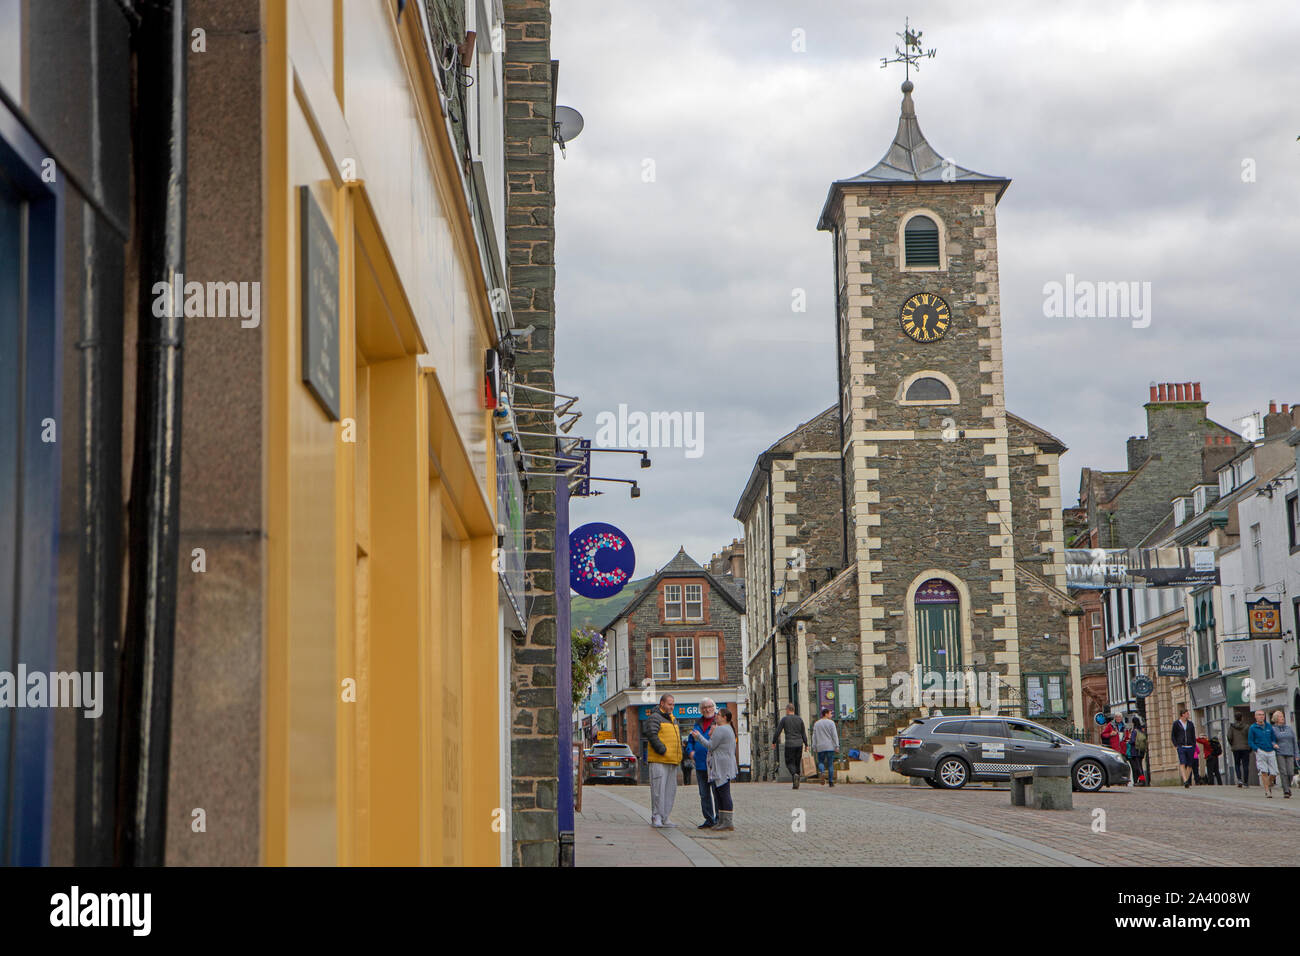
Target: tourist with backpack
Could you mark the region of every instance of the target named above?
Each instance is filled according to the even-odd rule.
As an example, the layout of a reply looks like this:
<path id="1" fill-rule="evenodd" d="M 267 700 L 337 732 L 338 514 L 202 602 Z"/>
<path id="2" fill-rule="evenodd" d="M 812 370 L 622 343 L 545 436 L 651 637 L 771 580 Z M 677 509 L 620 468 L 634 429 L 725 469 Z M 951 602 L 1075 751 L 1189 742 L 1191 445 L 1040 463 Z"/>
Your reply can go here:
<path id="1" fill-rule="evenodd" d="M 1143 786 L 1147 785 L 1143 767 L 1148 745 L 1148 738 L 1139 717 L 1135 716 L 1132 719 L 1132 728 L 1125 736 L 1126 751 L 1125 755 L 1129 762 L 1132 769 L 1130 785 Z"/>

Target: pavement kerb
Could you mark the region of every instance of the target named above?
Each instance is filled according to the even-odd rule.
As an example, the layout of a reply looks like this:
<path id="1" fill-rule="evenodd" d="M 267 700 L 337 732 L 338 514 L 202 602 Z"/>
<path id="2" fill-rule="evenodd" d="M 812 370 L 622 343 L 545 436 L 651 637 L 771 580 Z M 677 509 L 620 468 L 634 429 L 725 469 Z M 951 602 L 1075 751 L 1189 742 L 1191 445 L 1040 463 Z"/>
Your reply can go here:
<path id="1" fill-rule="evenodd" d="M 678 828 L 660 828 L 656 831 L 686 856 L 694 867 L 722 867 L 723 863 Z M 650 811 L 635 802 L 615 793 L 602 791 L 602 795 L 622 804 L 632 810 L 650 826 Z"/>

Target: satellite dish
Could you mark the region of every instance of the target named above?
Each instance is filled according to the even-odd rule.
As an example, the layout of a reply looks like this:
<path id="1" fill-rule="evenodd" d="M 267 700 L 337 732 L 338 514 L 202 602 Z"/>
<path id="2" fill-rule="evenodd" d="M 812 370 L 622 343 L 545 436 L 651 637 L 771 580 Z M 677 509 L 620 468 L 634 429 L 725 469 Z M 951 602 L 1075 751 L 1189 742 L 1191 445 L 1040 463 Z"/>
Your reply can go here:
<path id="1" fill-rule="evenodd" d="M 554 134 L 556 140 L 562 148 L 580 134 L 584 127 L 584 121 L 582 115 L 575 109 L 565 106 L 557 106 L 555 111 L 554 126 Z"/>

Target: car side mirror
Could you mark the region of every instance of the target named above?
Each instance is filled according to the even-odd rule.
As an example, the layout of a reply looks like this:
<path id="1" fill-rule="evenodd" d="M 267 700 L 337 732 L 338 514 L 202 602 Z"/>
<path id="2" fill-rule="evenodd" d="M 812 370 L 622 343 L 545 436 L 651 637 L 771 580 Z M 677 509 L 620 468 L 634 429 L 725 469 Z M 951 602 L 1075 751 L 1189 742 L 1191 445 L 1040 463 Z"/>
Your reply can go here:
<path id="1" fill-rule="evenodd" d="M 1056 740 L 1057 741 L 1053 741 L 1053 747 L 1059 749 L 1062 745 L 1060 741 Z"/>

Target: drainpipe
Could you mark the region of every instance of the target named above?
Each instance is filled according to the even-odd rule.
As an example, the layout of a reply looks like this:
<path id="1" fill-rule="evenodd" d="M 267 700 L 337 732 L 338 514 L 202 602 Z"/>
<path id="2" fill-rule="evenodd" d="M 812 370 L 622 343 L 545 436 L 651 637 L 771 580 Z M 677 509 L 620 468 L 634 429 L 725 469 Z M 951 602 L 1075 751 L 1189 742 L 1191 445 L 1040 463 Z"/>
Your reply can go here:
<path id="1" fill-rule="evenodd" d="M 75 863 L 80 866 L 108 866 L 113 864 L 116 790 L 118 641 L 121 618 L 122 570 L 121 456 L 122 452 L 123 344 L 122 286 L 124 275 L 122 244 L 129 240 L 101 213 L 88 211 L 83 218 L 83 303 L 79 341 L 82 409 L 81 468 L 78 483 L 81 523 L 77 607 L 77 671 L 104 675 L 100 718 L 77 721 L 75 793 Z M 91 177 L 97 191 L 101 184 L 104 135 L 101 125 L 101 98 L 98 84 L 91 84 L 89 93 Z M 103 50 L 96 41 L 89 46 L 92 73 L 98 75 Z M 102 10 L 94 5 L 87 12 L 95 35 Z"/>
<path id="2" fill-rule="evenodd" d="M 140 257 L 135 439 L 129 512 L 129 573 L 126 624 L 122 641 L 116 863 L 125 866 L 156 866 L 164 864 L 178 558 L 182 391 L 182 302 L 172 281 L 184 271 L 186 180 L 186 32 L 184 0 L 156 0 L 138 7 L 140 20 L 133 37 L 135 68 L 135 184 Z M 155 283 L 174 289 L 167 315 L 154 316 Z"/>

